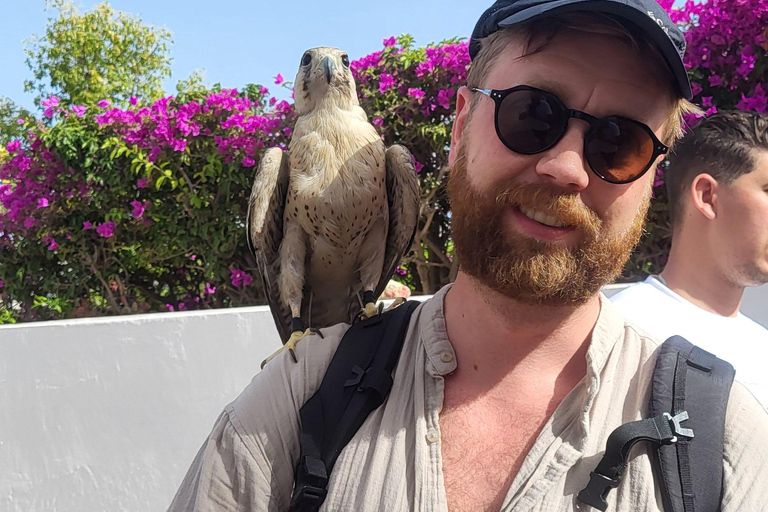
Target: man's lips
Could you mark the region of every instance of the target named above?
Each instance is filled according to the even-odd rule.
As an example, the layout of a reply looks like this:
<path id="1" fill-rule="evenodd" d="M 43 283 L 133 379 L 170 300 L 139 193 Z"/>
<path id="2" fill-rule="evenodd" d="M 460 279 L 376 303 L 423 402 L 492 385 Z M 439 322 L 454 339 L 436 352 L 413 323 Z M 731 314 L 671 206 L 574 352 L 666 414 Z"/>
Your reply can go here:
<path id="1" fill-rule="evenodd" d="M 521 210 L 519 206 L 512 206 L 511 211 L 516 225 L 516 229 L 529 236 L 543 240 L 552 241 L 559 240 L 575 231 L 575 227 L 566 225 L 556 226 L 549 225 L 532 218 Z"/>
<path id="2" fill-rule="evenodd" d="M 520 206 L 516 206 L 518 210 L 529 218 L 549 227 L 559 228 L 568 227 L 566 223 L 560 220 L 555 216 L 549 213 Z"/>

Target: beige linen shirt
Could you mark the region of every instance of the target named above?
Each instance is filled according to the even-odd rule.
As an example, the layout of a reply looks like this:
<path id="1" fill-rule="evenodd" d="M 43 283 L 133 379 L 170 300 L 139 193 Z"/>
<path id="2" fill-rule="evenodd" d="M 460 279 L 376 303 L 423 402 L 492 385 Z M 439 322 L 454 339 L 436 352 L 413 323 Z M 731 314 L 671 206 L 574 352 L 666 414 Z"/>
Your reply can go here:
<path id="1" fill-rule="evenodd" d="M 414 312 L 388 401 L 368 418 L 337 460 L 322 511 L 447 511 L 441 456 L 440 413 L 443 402 L 444 376 L 456 370 L 455 354 L 447 336 L 443 311 L 444 289 Z M 324 329 L 324 339 L 316 336 L 302 340 L 297 346 L 298 364 L 284 354 L 271 362 L 219 417 L 207 441 L 203 444 L 170 507 L 170 511 L 287 511 L 290 500 L 294 465 L 299 455 L 299 408 L 316 391 L 347 325 Z M 658 343 L 628 323 L 601 297 L 601 310 L 587 355 L 587 374 L 560 404 L 545 425 L 511 485 L 501 508 L 503 512 L 592 510 L 576 501 L 576 495 L 588 482 L 590 473 L 600 460 L 608 435 L 623 423 L 648 417 L 650 384 Z M 740 384 L 734 382 L 726 416 L 723 512 L 768 510 L 768 414 Z M 620 485 L 608 495 L 609 511 L 662 511 L 662 507 L 652 471 L 648 445 L 640 442 L 634 449 Z"/>

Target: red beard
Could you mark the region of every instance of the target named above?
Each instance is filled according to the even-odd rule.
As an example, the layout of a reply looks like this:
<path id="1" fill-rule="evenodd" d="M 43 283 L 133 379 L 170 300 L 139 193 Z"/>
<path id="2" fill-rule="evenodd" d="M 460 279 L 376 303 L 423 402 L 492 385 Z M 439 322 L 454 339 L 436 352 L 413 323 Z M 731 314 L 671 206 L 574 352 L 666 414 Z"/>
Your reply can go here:
<path id="1" fill-rule="evenodd" d="M 650 199 L 648 194 L 629 229 L 619 234 L 605 232 L 602 221 L 594 212 L 581 203 L 575 195 L 558 192 L 539 184 L 521 184 L 502 183 L 490 190 L 482 192 L 476 190 L 467 178 L 467 162 L 465 146 L 459 145 L 457 157 L 448 181 L 448 195 L 452 210 L 452 231 L 455 250 L 461 270 L 487 287 L 505 296 L 526 303 L 557 306 L 582 304 L 595 295 L 603 285 L 610 283 L 617 277 L 641 237 Z M 583 236 L 575 248 L 569 248 L 561 243 L 551 243 L 526 236 L 505 228 L 504 216 L 512 206 L 548 212 Z"/>

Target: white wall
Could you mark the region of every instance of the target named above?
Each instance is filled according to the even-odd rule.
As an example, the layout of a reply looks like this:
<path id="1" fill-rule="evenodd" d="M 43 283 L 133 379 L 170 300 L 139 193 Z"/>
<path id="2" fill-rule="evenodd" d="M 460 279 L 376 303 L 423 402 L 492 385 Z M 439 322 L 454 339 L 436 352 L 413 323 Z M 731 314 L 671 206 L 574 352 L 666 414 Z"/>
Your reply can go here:
<path id="1" fill-rule="evenodd" d="M 163 313 L 104 319 L 61 321 L 0 327 L 0 512 L 35 512 L 158 511 L 167 508 L 182 477 L 224 405 L 237 396 L 259 370 L 260 362 L 280 346 L 270 313 L 263 307 L 195 313 Z"/>
<path id="2" fill-rule="evenodd" d="M 188 313 L 162 313 L 113 318 L 61 321 L 0 327 L 0 512 L 81 512 L 158 511 L 165 510 L 193 458 L 223 407 L 234 398 L 258 371 L 260 362 L 280 345 L 268 310 L 262 307 Z M 748 292 L 743 309 L 768 327 L 768 285 Z"/>

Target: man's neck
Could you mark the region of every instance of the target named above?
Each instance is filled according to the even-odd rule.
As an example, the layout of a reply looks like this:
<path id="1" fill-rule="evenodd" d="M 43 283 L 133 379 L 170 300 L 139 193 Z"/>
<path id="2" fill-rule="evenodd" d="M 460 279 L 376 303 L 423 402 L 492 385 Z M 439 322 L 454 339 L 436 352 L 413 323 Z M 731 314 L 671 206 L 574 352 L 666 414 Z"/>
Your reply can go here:
<path id="1" fill-rule="evenodd" d="M 581 306 L 558 307 L 524 304 L 493 292 L 461 272 L 445 299 L 445 314 L 448 336 L 456 352 L 459 373 L 472 369 L 474 385 L 480 388 L 493 386 L 514 373 L 537 374 L 559 374 L 565 370 L 572 376 L 568 380 L 579 380 L 586 372 L 586 352 L 590 336 L 600 311 L 600 301 L 597 295 Z"/>
<path id="2" fill-rule="evenodd" d="M 673 244 L 667 264 L 661 274 L 665 285 L 673 291 L 693 304 L 709 312 L 728 317 L 732 317 L 738 314 L 745 287 L 733 283 L 724 276 L 715 263 L 711 261 L 705 251 L 683 251 L 680 247 Z"/>

